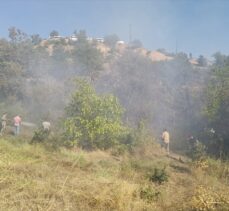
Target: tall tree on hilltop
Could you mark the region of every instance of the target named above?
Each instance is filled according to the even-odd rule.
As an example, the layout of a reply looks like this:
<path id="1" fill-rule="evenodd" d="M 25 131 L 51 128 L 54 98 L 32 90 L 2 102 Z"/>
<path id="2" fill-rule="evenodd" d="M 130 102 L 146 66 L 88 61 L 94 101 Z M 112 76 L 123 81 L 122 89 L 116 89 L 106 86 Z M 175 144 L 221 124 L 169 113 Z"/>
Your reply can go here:
<path id="1" fill-rule="evenodd" d="M 9 33 L 9 37 L 10 39 L 13 43 L 25 41 L 28 39 L 28 35 L 21 30 L 16 28 L 17 27 L 11 27 L 8 29 Z"/>
<path id="2" fill-rule="evenodd" d="M 39 34 L 33 34 L 32 36 L 31 34 L 31 39 L 33 44 L 35 45 L 39 44 L 42 40 L 42 39 Z"/>
<path id="3" fill-rule="evenodd" d="M 197 61 L 198 61 L 199 66 L 206 67 L 207 65 L 207 59 L 202 55 L 200 55 Z"/>
<path id="4" fill-rule="evenodd" d="M 59 36 L 59 32 L 56 30 L 54 30 L 50 32 L 50 37 L 52 38 L 56 36 Z"/>

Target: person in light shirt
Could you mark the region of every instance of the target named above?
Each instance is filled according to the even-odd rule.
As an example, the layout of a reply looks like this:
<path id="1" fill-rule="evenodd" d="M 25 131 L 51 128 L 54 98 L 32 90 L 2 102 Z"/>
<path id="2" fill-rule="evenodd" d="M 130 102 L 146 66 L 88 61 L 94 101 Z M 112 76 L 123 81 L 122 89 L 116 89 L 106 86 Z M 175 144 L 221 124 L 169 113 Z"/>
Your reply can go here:
<path id="1" fill-rule="evenodd" d="M 50 122 L 46 121 L 43 121 L 42 124 L 43 130 L 47 132 L 51 131 L 50 130 L 51 125 Z"/>
<path id="2" fill-rule="evenodd" d="M 20 116 L 18 115 L 14 117 L 14 121 L 15 133 L 16 136 L 19 135 L 20 131 L 21 121 L 22 121 Z"/>
<path id="3" fill-rule="evenodd" d="M 169 154 L 169 150 L 170 136 L 168 131 L 166 130 L 168 129 L 164 129 L 163 134 L 162 132 L 162 136 L 163 144 L 167 152 L 167 154 Z"/>

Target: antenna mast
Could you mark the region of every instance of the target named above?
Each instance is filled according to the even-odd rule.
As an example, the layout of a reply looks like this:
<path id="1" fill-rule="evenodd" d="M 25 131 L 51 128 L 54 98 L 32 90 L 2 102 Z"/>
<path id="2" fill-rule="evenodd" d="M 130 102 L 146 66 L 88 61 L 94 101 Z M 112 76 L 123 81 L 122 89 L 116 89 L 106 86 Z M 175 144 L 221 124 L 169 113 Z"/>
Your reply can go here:
<path id="1" fill-rule="evenodd" d="M 133 25 L 129 24 L 129 43 L 133 42 L 132 41 L 132 26 Z"/>

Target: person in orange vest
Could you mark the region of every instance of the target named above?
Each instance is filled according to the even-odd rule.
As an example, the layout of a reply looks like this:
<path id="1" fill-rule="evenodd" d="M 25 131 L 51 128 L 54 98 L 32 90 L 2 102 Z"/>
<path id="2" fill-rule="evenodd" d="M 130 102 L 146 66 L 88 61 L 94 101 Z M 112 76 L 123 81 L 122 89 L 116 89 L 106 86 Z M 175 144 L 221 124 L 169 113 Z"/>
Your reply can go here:
<path id="1" fill-rule="evenodd" d="M 169 154 L 169 150 L 170 136 L 168 131 L 166 130 L 168 129 L 164 129 L 162 135 L 163 144 L 167 152 L 167 154 Z"/>

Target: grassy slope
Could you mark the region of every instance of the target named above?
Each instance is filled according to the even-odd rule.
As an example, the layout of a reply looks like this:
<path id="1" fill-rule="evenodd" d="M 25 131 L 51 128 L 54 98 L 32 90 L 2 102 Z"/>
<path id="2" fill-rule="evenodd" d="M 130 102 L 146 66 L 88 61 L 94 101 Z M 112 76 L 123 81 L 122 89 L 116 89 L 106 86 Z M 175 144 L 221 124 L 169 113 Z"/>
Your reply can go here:
<path id="1" fill-rule="evenodd" d="M 225 169 L 229 167 L 224 165 L 224 173 L 220 167 L 215 173 L 215 169 L 220 165 L 211 161 L 211 165 L 215 165 L 214 170 L 209 167 L 208 170 L 191 165 L 180 161 L 174 157 L 166 157 L 165 153 L 155 145 L 148 145 L 135 151 L 133 155 L 127 155 L 120 157 L 115 157 L 106 152 L 99 151 L 89 152 L 78 150 L 74 151 L 70 151 L 63 149 L 59 151 L 51 151 L 46 149 L 41 145 L 30 145 L 26 143 L 19 143 L 19 140 L 10 138 L 6 140 L 0 139 L 0 210 L 91 210 L 181 210 L 188 210 L 193 206 L 197 210 L 202 207 L 211 206 L 216 199 L 225 204 L 224 209 L 228 208 L 227 199 L 224 195 L 228 195 L 229 190 L 225 176 L 228 177 L 229 173 Z M 161 168 L 165 166 L 170 179 L 161 185 L 149 181 L 149 176 L 155 167 Z M 224 194 L 219 196 L 214 196 L 215 192 Z M 206 190 L 210 195 L 206 194 Z"/>

